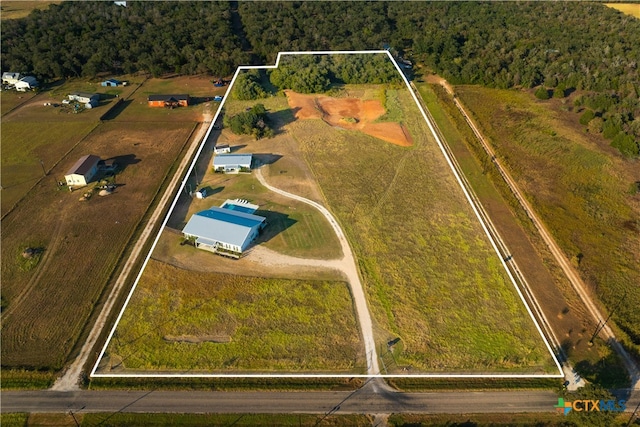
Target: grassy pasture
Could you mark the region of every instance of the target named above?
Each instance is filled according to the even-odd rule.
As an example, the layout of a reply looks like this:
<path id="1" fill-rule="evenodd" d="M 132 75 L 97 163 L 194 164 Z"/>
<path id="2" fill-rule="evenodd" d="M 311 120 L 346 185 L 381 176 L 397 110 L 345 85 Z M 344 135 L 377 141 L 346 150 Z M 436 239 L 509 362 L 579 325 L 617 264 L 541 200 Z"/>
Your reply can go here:
<path id="1" fill-rule="evenodd" d="M 38 94 L 35 92 L 19 92 L 12 90 L 4 90 L 0 92 L 0 111 L 3 116 L 10 111 L 10 110 L 23 103 L 26 103 Z"/>
<path id="2" fill-rule="evenodd" d="M 579 126 L 571 126 L 552 105 L 535 101 L 527 94 L 514 91 L 505 91 L 466 86 L 457 88 L 460 97 L 475 116 L 500 157 L 508 166 L 514 177 L 566 254 L 591 288 L 610 310 L 615 310 L 612 319 L 632 337 L 636 350 L 640 349 L 640 314 L 636 308 L 640 299 L 640 270 L 636 267 L 640 254 L 640 222 L 640 201 L 637 195 L 630 194 L 629 187 L 634 181 L 640 181 L 637 166 L 609 150 L 597 137 L 586 136 Z"/>
<path id="3" fill-rule="evenodd" d="M 107 350 L 111 368 L 118 372 L 124 369 L 130 371 L 152 370 L 156 371 L 261 372 L 319 372 L 326 371 L 361 372 L 365 360 L 349 293 L 346 283 L 253 278 L 238 276 L 186 271 L 151 259 L 144 274 Z M 180 342 L 167 338 L 178 336 L 200 337 L 214 336 L 223 342 Z"/>
<path id="4" fill-rule="evenodd" d="M 40 122 L 2 121 L 2 150 L 1 167 L 2 190 L 1 209 L 3 215 L 19 200 L 23 198 L 28 191 L 39 179 L 43 177 L 42 162 L 47 172 L 65 156 L 69 150 L 96 127 L 99 123 L 90 121 L 72 122 Z M 64 171 L 60 176 L 51 178 L 63 179 Z"/>
<path id="5" fill-rule="evenodd" d="M 0 7 L 1 14 L 0 15 L 2 20 L 23 18 L 29 15 L 33 10 L 38 9 L 42 10 L 48 8 L 52 4 L 57 4 L 62 1 L 48 1 L 44 0 L 30 1 L 15 1 L 4 1 Z"/>
<path id="6" fill-rule="evenodd" d="M 634 16 L 636 18 L 640 19 L 640 4 L 636 3 L 605 3 L 606 6 L 613 8 L 628 15 Z"/>
<path id="7" fill-rule="evenodd" d="M 208 101 L 204 98 L 212 98 L 216 95 L 223 95 L 228 87 L 217 88 L 212 84 L 211 79 L 204 76 L 184 76 L 167 79 L 153 78 L 145 80 L 133 96 L 123 112 L 113 120 L 118 121 L 124 121 L 131 120 L 132 115 L 138 121 L 200 121 L 203 113 L 214 114 L 219 106 L 218 102 Z M 148 106 L 148 96 L 156 94 L 189 94 L 195 103 L 187 107 L 178 107 L 173 109 L 161 108 L 153 108 Z"/>
<path id="8" fill-rule="evenodd" d="M 295 122 L 290 126 L 317 178 L 325 196 L 345 230 L 357 255 L 376 325 L 379 345 L 386 349 L 386 342 L 395 337 L 402 338 L 393 355 L 385 354 L 387 369 L 396 370 L 406 367 L 412 372 L 555 372 L 553 361 L 463 195 L 436 145 L 429 136 L 427 127 L 407 91 L 397 91 L 398 104 L 403 106 L 404 121 L 417 144 L 411 148 L 399 148 L 356 132 L 334 130 L 322 122 L 310 120 Z"/>
<path id="9" fill-rule="evenodd" d="M 40 182 L 2 222 L 2 295 L 8 306 L 3 314 L 2 345 L 1 351 L 3 368 L 18 367 L 55 370 L 61 368 L 105 286 L 135 228 L 151 202 L 167 171 L 178 156 L 193 126 L 189 124 L 159 123 L 150 124 L 140 123 L 118 124 L 105 123 L 98 128 L 51 171 L 51 176 L 61 176 L 81 156 L 88 152 L 107 158 L 122 155 L 124 170 L 116 177 L 120 188 L 111 196 L 104 198 L 96 196 L 86 202 L 79 202 L 80 193 L 57 189 L 53 182 L 47 179 Z M 37 268 L 25 271 L 21 267 L 20 254 L 26 246 L 44 247 L 44 254 Z"/>

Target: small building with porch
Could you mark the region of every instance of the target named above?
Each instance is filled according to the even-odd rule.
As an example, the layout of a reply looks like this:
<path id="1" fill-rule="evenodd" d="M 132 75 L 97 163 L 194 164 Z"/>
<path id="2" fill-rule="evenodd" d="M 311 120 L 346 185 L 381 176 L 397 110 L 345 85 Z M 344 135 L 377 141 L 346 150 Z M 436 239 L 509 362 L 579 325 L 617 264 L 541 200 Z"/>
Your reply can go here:
<path id="1" fill-rule="evenodd" d="M 28 90 L 32 90 L 38 87 L 40 85 L 39 84 L 36 78 L 32 76 L 25 76 L 16 82 L 14 86 L 17 91 L 24 92 Z"/>

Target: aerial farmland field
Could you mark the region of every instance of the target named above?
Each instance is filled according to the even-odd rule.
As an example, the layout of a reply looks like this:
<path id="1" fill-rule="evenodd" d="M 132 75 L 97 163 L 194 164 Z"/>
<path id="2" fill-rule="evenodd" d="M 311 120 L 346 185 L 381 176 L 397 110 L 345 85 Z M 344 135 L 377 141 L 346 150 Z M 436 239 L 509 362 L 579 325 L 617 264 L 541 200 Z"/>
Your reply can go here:
<path id="1" fill-rule="evenodd" d="M 88 319 L 116 270 L 127 245 L 162 185 L 174 162 L 179 159 L 203 117 L 202 110 L 178 121 L 166 116 L 163 108 L 156 112 L 155 121 L 139 119 L 125 107 L 117 117 L 127 119 L 121 124 L 111 120 L 99 121 L 116 99 L 115 94 L 98 107 L 75 114 L 67 114 L 58 107 L 44 105 L 42 100 L 61 100 L 70 91 L 91 89 L 96 83 L 69 81 L 67 87 L 55 86 L 3 116 L 3 185 L 2 256 L 2 284 L 3 326 L 2 369 L 27 368 L 54 372 L 63 367 Z M 119 165 L 114 193 L 106 197 L 95 196 L 85 201 L 80 201 L 83 191 L 70 192 L 66 187 L 58 187 L 57 183 L 78 159 L 88 153 L 107 159 L 115 159 Z M 142 80 L 125 88 L 111 89 L 126 97 L 138 88 Z M 26 248 L 39 248 L 38 256 L 29 259 L 21 255 Z M 46 172 L 45 177 L 39 160 L 43 161 Z"/>
<path id="2" fill-rule="evenodd" d="M 376 344 L 383 366 L 381 374 L 556 374 L 557 366 L 516 289 L 440 151 L 407 88 L 383 84 L 352 84 L 333 86 L 328 93 L 302 94 L 287 90 L 258 101 L 226 100 L 224 113 L 230 117 L 262 102 L 278 124 L 276 138 L 256 141 L 234 135 L 226 128 L 216 138 L 239 146 L 240 151 L 269 154 L 261 171 L 270 183 L 295 193 L 296 188 L 329 207 L 343 228 L 354 251 L 373 320 Z M 212 254 L 193 254 L 199 263 L 187 262 L 189 248 L 179 248 L 179 232 L 189 215 L 200 209 L 199 202 L 182 199 L 169 219 L 174 238 L 165 229 L 150 262 L 155 268 L 143 271 L 141 283 L 148 290 L 151 283 L 174 280 L 156 273 L 169 267 L 156 261 L 170 262 L 184 271 L 174 270 L 179 283 L 188 283 L 189 270 L 218 274 L 233 272 Z M 111 339 L 100 367 L 113 366 L 111 355 L 144 354 L 155 363 L 133 363 L 132 368 L 152 372 L 186 370 L 184 362 L 170 362 L 166 355 L 176 345 L 160 336 L 152 324 L 141 324 L 137 336 L 153 335 L 154 350 L 137 343 L 130 331 L 136 329 L 135 320 L 145 310 L 155 311 L 153 298 L 145 300 L 137 288 L 127 309 L 113 335 L 129 334 L 126 349 Z M 214 191 L 213 202 L 244 193 L 251 200 L 265 205 L 271 198 L 280 210 L 287 204 L 246 176 L 207 178 L 208 156 L 198 174 Z M 249 366 L 204 361 L 189 367 L 191 371 L 242 374 Z M 255 266 L 247 270 L 239 268 L 240 275 L 261 277 L 256 284 L 279 275 L 267 267 L 262 274 Z M 239 262 L 264 261 L 264 248 L 271 242 L 261 242 Z M 255 356 L 280 374 L 292 373 L 291 368 L 274 360 L 270 366 L 263 354 Z M 284 255 L 296 245 L 272 245 L 270 250 Z M 189 353 L 200 354 L 203 342 L 185 344 Z M 188 321 L 171 334 L 188 335 Z M 281 233 L 303 230 L 309 225 L 295 224 Z M 352 342 L 354 330 L 344 329 L 342 339 Z M 231 294 L 225 301 L 226 307 L 238 303 Z M 311 356 L 320 342 L 308 343 Z M 293 255 L 311 260 L 315 257 L 298 252 Z M 186 285 L 177 285 L 174 292 L 186 292 Z M 189 177 L 194 189 L 199 178 Z M 343 370 L 342 365 L 336 361 L 335 372 Z M 231 342 L 240 337 L 230 333 Z M 223 349 L 228 343 L 213 344 Z M 286 176 L 291 165 L 294 173 Z M 319 369 L 330 369 L 328 363 Z"/>

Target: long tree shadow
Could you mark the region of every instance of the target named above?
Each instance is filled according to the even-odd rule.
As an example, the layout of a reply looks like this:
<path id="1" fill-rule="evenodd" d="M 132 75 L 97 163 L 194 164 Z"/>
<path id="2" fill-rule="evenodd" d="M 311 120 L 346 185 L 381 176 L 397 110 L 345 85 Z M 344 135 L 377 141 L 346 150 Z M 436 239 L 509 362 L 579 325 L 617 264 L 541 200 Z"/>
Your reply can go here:
<path id="1" fill-rule="evenodd" d="M 297 112 L 302 108 L 296 106 L 295 108 L 282 110 L 274 112 L 267 112 L 267 119 L 271 128 L 274 132 L 275 136 L 284 132 L 283 128 L 287 125 L 291 123 L 296 120 L 295 116 Z"/>
<path id="2" fill-rule="evenodd" d="M 112 120 L 118 117 L 133 101 L 133 99 L 124 100 L 122 98 L 117 101 L 115 105 L 108 110 L 101 118 L 101 120 Z"/>

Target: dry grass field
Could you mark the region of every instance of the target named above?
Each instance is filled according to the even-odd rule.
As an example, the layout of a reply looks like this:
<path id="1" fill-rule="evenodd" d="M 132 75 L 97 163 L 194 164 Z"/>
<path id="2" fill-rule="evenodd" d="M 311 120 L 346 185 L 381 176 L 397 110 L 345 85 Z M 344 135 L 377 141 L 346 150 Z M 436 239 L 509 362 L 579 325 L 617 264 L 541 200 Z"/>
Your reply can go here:
<path id="1" fill-rule="evenodd" d="M 65 114 L 51 107 L 44 107 L 39 97 L 56 98 L 91 83 L 73 81 L 67 88 L 57 87 L 37 95 L 35 99 L 3 117 L 2 153 L 12 153 L 6 159 L 3 155 L 3 182 L 18 182 L 31 178 L 35 185 L 2 221 L 2 301 L 3 305 L 2 346 L 2 369 L 22 367 L 55 370 L 62 368 L 96 303 L 100 297 L 139 222 L 152 202 L 167 173 L 180 154 L 202 114 L 194 113 L 184 117 L 167 116 L 161 108 L 155 121 L 139 120 L 134 110 L 122 109 L 117 116 L 122 121 L 110 120 L 101 123 L 96 120 L 108 109 L 100 107 L 77 114 Z M 70 192 L 65 189 L 58 189 L 55 183 L 78 158 L 89 153 L 97 155 L 104 159 L 115 158 L 121 166 L 121 172 L 116 176 L 117 190 L 108 197 L 95 196 L 84 202 L 79 201 L 82 191 Z M 40 157 L 52 163 L 46 164 L 48 175 L 38 182 L 36 176 L 19 176 L 20 165 L 38 166 Z M 38 258 L 25 260 L 21 254 L 26 247 L 43 248 Z M 127 87 L 126 91 L 134 91 L 138 87 Z M 26 144 L 29 150 L 23 150 L 21 144 Z"/>
<path id="2" fill-rule="evenodd" d="M 361 373 L 364 366 L 364 354 L 347 285 L 343 282 L 312 281 L 252 278 L 243 276 L 187 271 L 151 259 L 109 346 L 98 373 L 150 371 L 226 373 L 251 372 L 346 372 Z"/>
<path id="3" fill-rule="evenodd" d="M 378 343 L 387 373 L 463 372 L 470 373 L 556 373 L 553 360 L 460 189 L 407 91 L 399 90 L 388 91 L 383 87 L 359 87 L 341 92 L 341 98 L 384 99 L 395 105 L 384 114 L 403 124 L 414 145 L 402 147 L 353 129 L 337 128 L 319 118 L 296 120 L 284 97 L 273 97 L 261 101 L 278 124 L 275 140 L 254 141 L 222 131 L 215 140 L 229 143 L 240 151 L 269 154 L 272 163 L 266 166 L 269 182 L 286 189 L 298 187 L 330 206 L 344 228 L 357 255 L 375 324 Z M 138 303 L 128 307 L 125 316 L 133 320 L 117 328 L 137 329 L 139 336 L 155 335 L 154 341 L 126 341 L 127 351 L 113 349 L 118 356 L 137 361 L 126 367 L 133 369 L 216 369 L 223 359 L 210 363 L 205 356 L 174 361 L 161 349 L 170 347 L 152 332 L 158 327 L 146 323 L 136 306 L 157 310 L 165 309 L 142 301 L 145 292 L 136 290 L 134 297 Z M 230 176 L 206 174 L 211 156 L 204 154 L 198 174 L 201 185 L 213 189 L 213 195 L 209 199 L 192 201 L 185 196 L 170 221 L 170 226 L 180 229 L 190 214 L 210 204 L 238 196 L 262 204 L 273 203 L 277 210 L 284 206 L 295 207 L 268 193 L 250 175 Z M 187 252 L 193 249 L 178 246 L 179 233 L 165 231 L 153 257 L 190 270 L 174 269 L 171 278 L 215 274 L 210 271 L 232 272 L 227 262 L 216 263 L 214 255 L 197 253 L 191 257 Z M 170 268 L 153 259 L 143 275 L 144 287 L 151 281 L 158 287 L 170 278 L 157 272 Z M 246 262 L 239 271 L 264 277 L 276 277 L 283 272 L 265 269 L 264 274 Z M 233 101 L 225 104 L 226 114 L 234 115 L 253 103 Z M 271 366 L 284 372 L 292 367 L 273 361 L 270 366 L 265 358 L 263 368 Z M 390 352 L 385 344 L 396 337 L 401 339 Z M 292 242 L 275 249 L 287 252 Z M 200 267 L 207 257 L 211 259 L 210 267 Z M 230 364 L 237 371 L 252 367 Z M 226 306 L 234 306 L 234 296 L 226 300 Z M 173 331 L 171 337 L 191 334 Z M 279 234 L 284 237 L 296 224 Z M 154 360 L 145 366 L 143 360 Z M 195 177 L 190 178 L 195 190 Z M 187 331 L 189 322 L 182 326 Z"/>
<path id="4" fill-rule="evenodd" d="M 625 342 L 632 348 L 640 352 L 640 317 L 637 308 L 640 297 L 640 271 L 637 267 L 640 256 L 640 195 L 633 188 L 640 178 L 637 162 L 626 160 L 600 136 L 586 133 L 578 122 L 579 114 L 568 114 L 561 100 L 537 101 L 525 93 L 464 86 L 456 89 L 461 99 L 472 112 L 497 153 L 509 167 L 513 176 L 572 263 L 576 267 L 587 284 L 613 314 L 611 318 L 634 340 Z"/>
<path id="5" fill-rule="evenodd" d="M 596 381 L 604 387 L 627 387 L 625 370 L 621 362 L 615 360 L 615 353 L 606 343 L 596 340 L 591 345 L 588 340 L 593 332 L 592 320 L 585 311 L 582 303 L 558 267 L 554 267 L 555 263 L 525 213 L 517 207 L 517 203 L 499 173 L 490 166 L 490 157 L 486 155 L 447 92 L 436 82 L 432 84 L 418 84 L 421 95 L 455 155 L 457 161 L 508 248 L 519 268 L 526 278 L 550 324 L 557 336 L 562 336 L 562 346 L 583 377 L 590 381 Z M 602 360 L 606 360 L 607 364 L 603 365 Z"/>
<path id="6" fill-rule="evenodd" d="M 61 2 L 61 0 L 57 1 L 48 1 L 44 0 L 28 1 L 10 0 L 12 1 L 4 1 L 0 7 L 0 16 L 2 20 L 9 19 L 19 19 L 28 16 L 34 9 L 46 9 L 52 4 L 57 4 Z"/>
<path id="7" fill-rule="evenodd" d="M 613 8 L 619 11 L 637 18 L 640 19 L 640 3 L 605 3 L 606 6 Z"/>
<path id="8" fill-rule="evenodd" d="M 402 148 L 355 131 L 336 130 L 319 120 L 297 121 L 288 126 L 313 170 L 328 202 L 344 228 L 357 255 L 376 325 L 379 345 L 386 350 L 386 342 L 397 337 L 401 339 L 392 354 L 380 351 L 390 372 L 498 372 L 553 373 L 555 368 L 551 357 L 466 200 L 407 92 L 398 90 L 397 98 L 403 107 L 403 120 L 414 140 L 414 147 Z"/>

